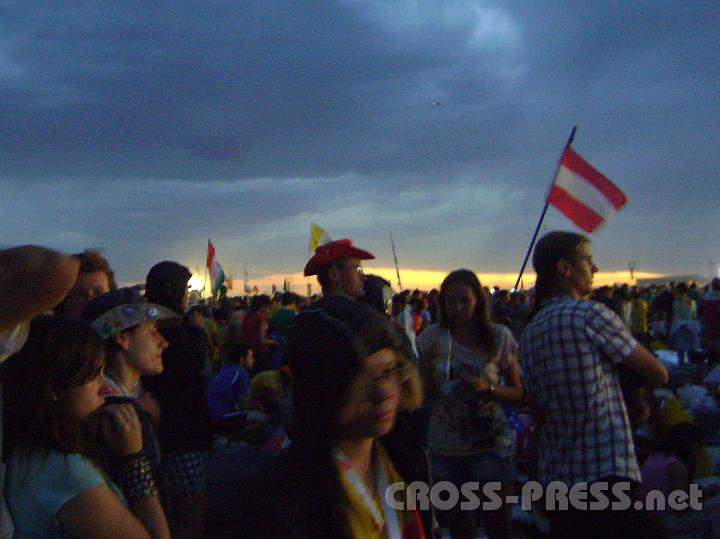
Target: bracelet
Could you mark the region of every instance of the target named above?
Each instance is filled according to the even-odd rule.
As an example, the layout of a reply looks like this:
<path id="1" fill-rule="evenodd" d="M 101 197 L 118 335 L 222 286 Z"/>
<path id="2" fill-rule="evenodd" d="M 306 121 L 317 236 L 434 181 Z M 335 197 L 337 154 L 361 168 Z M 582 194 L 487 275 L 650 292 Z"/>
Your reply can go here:
<path id="1" fill-rule="evenodd" d="M 159 492 L 151 468 L 149 461 L 143 452 L 143 454 L 125 462 L 120 469 L 118 476 L 119 485 L 128 502 L 129 505 L 149 497 L 158 496 Z"/>

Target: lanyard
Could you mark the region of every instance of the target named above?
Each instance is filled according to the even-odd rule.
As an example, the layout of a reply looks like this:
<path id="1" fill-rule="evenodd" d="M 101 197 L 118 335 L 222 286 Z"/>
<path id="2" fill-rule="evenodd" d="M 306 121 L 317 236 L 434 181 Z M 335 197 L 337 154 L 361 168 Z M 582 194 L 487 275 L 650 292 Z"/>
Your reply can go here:
<path id="1" fill-rule="evenodd" d="M 448 351 L 446 363 L 446 381 L 450 382 L 450 370 L 452 351 L 452 337 L 449 330 L 448 329 L 447 335 L 448 333 Z"/>
<path id="2" fill-rule="evenodd" d="M 389 481 L 380 457 L 376 455 L 375 471 L 376 483 L 381 495 L 381 509 L 376 503 L 372 495 L 368 490 L 366 485 L 352 465 L 349 458 L 337 447 L 334 452 L 334 460 L 340 467 L 345 477 L 370 513 L 376 526 L 380 530 L 386 528 L 388 539 L 401 539 L 400 527 L 397 512 L 389 506 L 384 495 L 389 485 Z"/>

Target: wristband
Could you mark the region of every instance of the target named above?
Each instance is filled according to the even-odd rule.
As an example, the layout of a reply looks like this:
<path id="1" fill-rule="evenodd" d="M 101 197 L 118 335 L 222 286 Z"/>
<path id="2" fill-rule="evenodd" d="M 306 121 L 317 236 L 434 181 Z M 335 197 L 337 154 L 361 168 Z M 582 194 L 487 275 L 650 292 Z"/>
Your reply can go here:
<path id="1" fill-rule="evenodd" d="M 126 460 L 119 470 L 118 478 L 120 487 L 127 500 L 129 505 L 149 497 L 158 496 L 159 492 L 154 479 L 149 461 L 143 452 L 140 456 L 136 456 L 130 460 Z"/>

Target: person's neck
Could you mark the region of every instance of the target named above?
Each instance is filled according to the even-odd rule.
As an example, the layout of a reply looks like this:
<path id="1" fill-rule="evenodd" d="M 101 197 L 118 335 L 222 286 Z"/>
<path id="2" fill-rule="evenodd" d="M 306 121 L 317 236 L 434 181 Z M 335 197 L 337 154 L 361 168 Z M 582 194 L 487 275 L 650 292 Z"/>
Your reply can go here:
<path id="1" fill-rule="evenodd" d="M 581 300 L 585 300 L 589 298 L 590 294 L 584 295 L 580 294 L 574 288 L 567 286 L 569 287 L 557 287 L 552 289 L 547 296 L 546 299 L 547 300 L 553 299 L 559 297 L 569 296 L 573 298 Z"/>
<path id="2" fill-rule="evenodd" d="M 353 467 L 357 472 L 371 491 L 375 488 L 375 473 L 373 465 L 373 448 L 374 438 L 368 438 L 356 440 L 343 440 L 338 443 L 338 447 L 350 461 Z"/>
<path id="3" fill-rule="evenodd" d="M 124 360 L 118 359 L 116 358 L 108 363 L 107 370 L 108 374 L 117 382 L 126 393 L 131 394 L 140 377 L 136 370 L 131 368 Z"/>

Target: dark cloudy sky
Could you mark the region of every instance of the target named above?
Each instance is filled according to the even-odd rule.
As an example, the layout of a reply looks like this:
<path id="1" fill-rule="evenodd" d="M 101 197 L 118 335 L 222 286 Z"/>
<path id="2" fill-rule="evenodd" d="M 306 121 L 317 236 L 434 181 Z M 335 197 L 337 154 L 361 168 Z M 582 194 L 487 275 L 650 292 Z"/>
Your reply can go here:
<path id="1" fill-rule="evenodd" d="M 628 194 L 629 205 L 593 237 L 600 269 L 623 270 L 631 259 L 644 271 L 708 274 L 710 262 L 720 263 L 720 183 L 720 4 L 713 2 L 392 1 L 128 2 L 3 2 L 0 18 L 0 245 L 38 243 L 71 251 L 103 246 L 121 281 L 141 280 L 152 263 L 167 258 L 202 266 L 207 238 L 212 237 L 225 268 L 248 268 L 253 275 L 299 272 L 306 261 L 310 221 L 323 225 L 334 238 L 347 237 L 377 253 L 379 266 L 393 264 L 387 233 L 393 231 L 403 267 L 444 271 L 465 266 L 484 272 L 513 272 L 519 267 L 560 152 L 573 125 L 579 125 L 574 147 Z M 546 228 L 574 227 L 552 209 Z"/>

